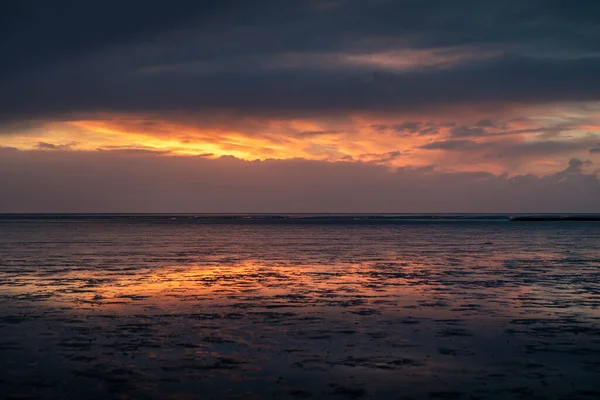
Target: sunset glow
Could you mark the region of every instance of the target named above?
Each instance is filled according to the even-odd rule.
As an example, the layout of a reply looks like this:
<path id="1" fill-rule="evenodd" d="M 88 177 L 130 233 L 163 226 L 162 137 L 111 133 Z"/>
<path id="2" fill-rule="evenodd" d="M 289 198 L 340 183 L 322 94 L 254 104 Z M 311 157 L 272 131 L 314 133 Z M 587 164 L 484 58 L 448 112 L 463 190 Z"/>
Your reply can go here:
<path id="1" fill-rule="evenodd" d="M 417 171 L 424 176 L 413 179 L 424 204 L 439 201 L 427 193 L 450 185 L 457 173 L 483 177 L 478 182 L 501 185 L 534 179 L 544 187 L 569 181 L 584 193 L 596 193 L 600 176 L 600 84 L 597 72 L 600 68 L 594 26 L 583 14 L 573 13 L 566 4 L 535 5 L 512 1 L 488 7 L 483 2 L 463 7 L 434 0 L 422 2 L 342 0 L 338 1 L 313 0 L 289 5 L 266 2 L 247 7 L 240 5 L 204 7 L 188 5 L 194 12 L 173 15 L 160 25 L 160 13 L 152 14 L 157 25 L 123 24 L 121 40 L 80 25 L 81 40 L 55 27 L 35 39 L 14 25 L 22 45 L 0 46 L 8 56 L 7 72 L 0 75 L 3 91 L 0 116 L 0 168 L 28 171 L 33 182 L 47 172 L 55 179 L 74 178 L 68 188 L 88 179 L 51 171 L 54 157 L 72 165 L 97 159 L 99 164 L 82 167 L 80 171 L 108 171 L 114 157 L 136 163 L 162 164 L 166 182 L 193 181 L 178 167 L 194 159 L 189 169 L 214 170 L 214 177 L 232 173 L 225 165 L 238 165 L 237 176 L 247 176 L 245 181 L 275 191 L 273 164 L 296 170 L 296 179 L 307 185 L 339 167 L 366 171 L 365 182 L 389 181 L 392 177 Z M 14 174 L 7 174 L 6 192 L 25 188 Z M 427 180 L 435 187 L 421 188 L 416 182 Z M 26 166 L 49 164 L 37 172 Z M 151 183 L 146 178 L 129 176 L 131 180 Z M 386 178 L 375 176 L 373 171 L 385 171 Z M 334 178 L 341 182 L 353 177 L 345 175 Z M 274 193 L 264 192 L 266 205 Z M 9 209 L 18 209 L 23 205 L 16 201 Z M 32 20 L 42 16 L 30 9 Z M 369 186 L 358 190 L 370 194 Z"/>
<path id="2" fill-rule="evenodd" d="M 119 150 L 156 152 L 173 156 L 203 156 L 209 158 L 232 156 L 243 160 L 294 159 L 320 160 L 329 162 L 346 161 L 375 163 L 391 167 L 435 165 L 445 170 L 466 171 L 482 170 L 494 173 L 548 173 L 560 168 L 572 157 L 596 157 L 590 150 L 600 142 L 600 119 L 592 115 L 578 115 L 568 108 L 553 110 L 553 116 L 545 116 L 542 110 L 527 109 L 500 120 L 493 120 L 482 115 L 445 116 L 427 119 L 415 114 L 410 120 L 372 115 L 358 115 L 332 119 L 250 120 L 241 122 L 213 121 L 165 119 L 119 115 L 106 115 L 98 119 L 43 123 L 32 131 L 5 136 L 2 143 L 6 146 L 26 150 L 114 151 Z"/>

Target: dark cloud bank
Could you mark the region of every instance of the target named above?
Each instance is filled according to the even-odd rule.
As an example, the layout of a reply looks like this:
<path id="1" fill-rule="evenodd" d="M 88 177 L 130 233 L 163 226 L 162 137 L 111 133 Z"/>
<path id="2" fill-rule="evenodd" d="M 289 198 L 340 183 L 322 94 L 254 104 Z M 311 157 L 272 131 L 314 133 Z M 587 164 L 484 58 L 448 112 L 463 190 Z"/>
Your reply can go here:
<path id="1" fill-rule="evenodd" d="M 195 112 L 234 111 L 241 114 L 296 115 L 359 111 L 398 111 L 419 108 L 431 109 L 458 104 L 488 104 L 489 108 L 508 103 L 544 103 L 600 100 L 600 22 L 600 2 L 593 0 L 511 0 L 501 1 L 469 0 L 345 0 L 169 1 L 62 0 L 54 2 L 34 0 L 3 4 L 0 38 L 0 83 L 4 91 L 0 99 L 0 119 L 64 118 L 67 114 L 103 111 L 122 112 L 154 112 L 190 110 Z M 457 61 L 408 71 L 390 71 L 381 66 L 331 63 L 340 54 L 370 54 L 401 49 L 425 50 L 444 55 L 460 54 Z M 280 62 L 292 53 L 295 62 Z M 329 61 L 316 62 L 324 54 Z"/>
<path id="2" fill-rule="evenodd" d="M 574 212 L 600 212 L 600 178 L 596 175 L 583 172 L 586 162 L 574 159 L 560 172 L 547 176 L 524 175 L 509 177 L 480 172 L 468 173 L 443 173 L 431 168 L 402 168 L 393 172 L 381 166 L 359 162 L 335 163 L 300 160 L 272 160 L 248 162 L 229 157 L 214 159 L 199 157 L 173 157 L 146 152 L 108 151 L 84 152 L 55 150 L 51 151 L 25 151 L 1 149 L 0 157 L 0 212 L 342 212 Z"/>

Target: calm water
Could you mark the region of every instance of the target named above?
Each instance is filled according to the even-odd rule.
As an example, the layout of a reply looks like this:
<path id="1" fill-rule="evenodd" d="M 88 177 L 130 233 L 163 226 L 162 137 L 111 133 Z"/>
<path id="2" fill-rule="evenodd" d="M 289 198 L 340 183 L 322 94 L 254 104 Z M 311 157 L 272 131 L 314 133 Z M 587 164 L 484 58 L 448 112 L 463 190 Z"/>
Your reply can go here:
<path id="1" fill-rule="evenodd" d="M 105 217 L 100 219 L 0 219 L 0 392 L 9 398 L 140 399 L 250 398 L 415 399 L 600 398 L 600 224 L 568 222 L 514 223 L 503 218 L 382 221 L 264 221 L 214 219 Z"/>

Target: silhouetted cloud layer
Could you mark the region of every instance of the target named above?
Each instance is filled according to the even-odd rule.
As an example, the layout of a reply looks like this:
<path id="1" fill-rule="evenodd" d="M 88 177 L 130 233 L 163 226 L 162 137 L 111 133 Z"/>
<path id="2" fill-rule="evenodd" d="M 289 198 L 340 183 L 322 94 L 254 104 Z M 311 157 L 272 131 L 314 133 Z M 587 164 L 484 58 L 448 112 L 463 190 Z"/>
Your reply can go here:
<path id="1" fill-rule="evenodd" d="M 24 151 L 5 148 L 0 150 L 0 191 L 11 196 L 0 196 L 0 212 L 467 212 L 600 212 L 600 180 L 597 172 L 584 172 L 589 163 L 575 158 L 560 172 L 543 176 L 528 175 L 500 176 L 484 172 L 445 173 L 432 168 L 402 168 L 392 170 L 370 163 L 293 160 L 244 161 L 231 157 L 214 158 L 165 156 L 151 152 L 106 151 L 100 152 L 48 151 Z"/>
<path id="2" fill-rule="evenodd" d="M 79 112 L 156 112 L 173 110 L 230 111 L 254 115 L 309 115 L 363 111 L 390 111 L 445 107 L 458 104 L 488 103 L 492 105 L 592 101 L 600 101 L 599 8 L 598 1 L 550 1 L 408 0 L 386 1 L 349 0 L 329 1 L 174 1 L 167 3 L 156 1 L 48 1 L 11 2 L 3 12 L 3 33 L 0 45 L 3 95 L 0 104 L 2 119 L 53 118 Z"/>

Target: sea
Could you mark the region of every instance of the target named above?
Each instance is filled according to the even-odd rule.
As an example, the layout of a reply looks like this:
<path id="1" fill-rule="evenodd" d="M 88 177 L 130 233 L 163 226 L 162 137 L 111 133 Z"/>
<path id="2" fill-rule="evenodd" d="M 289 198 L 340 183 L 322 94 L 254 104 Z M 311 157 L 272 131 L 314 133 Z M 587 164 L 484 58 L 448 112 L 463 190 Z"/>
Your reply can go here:
<path id="1" fill-rule="evenodd" d="M 338 215 L 326 214 L 212 215 L 0 214 L 0 398 L 13 399 L 531 399 L 600 399 L 600 223 L 588 220 L 530 219 L 515 222 L 510 215 L 443 214 L 439 215 Z"/>

